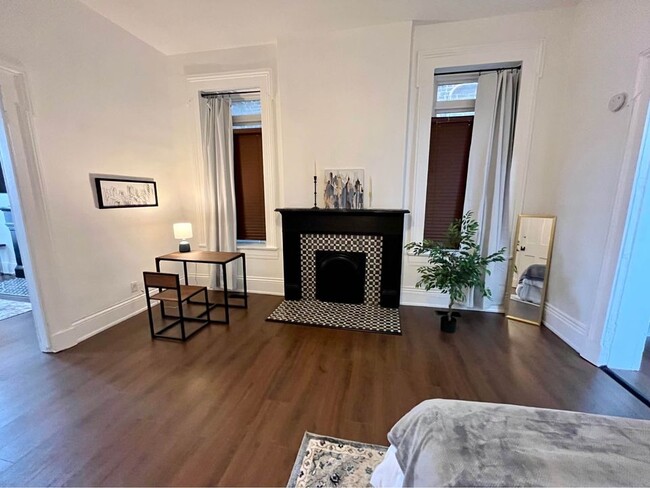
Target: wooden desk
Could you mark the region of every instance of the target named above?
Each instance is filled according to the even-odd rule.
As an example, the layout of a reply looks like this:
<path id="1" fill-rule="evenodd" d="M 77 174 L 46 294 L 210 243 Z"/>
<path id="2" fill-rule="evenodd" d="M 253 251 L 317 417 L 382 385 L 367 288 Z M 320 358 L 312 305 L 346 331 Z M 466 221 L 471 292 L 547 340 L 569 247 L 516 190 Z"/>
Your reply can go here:
<path id="1" fill-rule="evenodd" d="M 224 298 L 224 303 L 210 303 L 210 309 L 217 307 L 223 306 L 225 313 L 225 320 L 210 320 L 212 322 L 229 324 L 229 308 L 247 308 L 248 301 L 247 290 L 246 265 L 245 253 L 239 252 L 191 251 L 189 252 L 174 252 L 156 257 L 156 270 L 160 273 L 160 265 L 161 261 L 183 262 L 184 280 L 186 285 L 189 284 L 188 280 L 187 263 L 215 264 L 221 267 Z M 241 258 L 243 270 L 243 294 L 235 292 L 229 292 L 228 287 L 226 269 L 227 264 L 237 260 Z M 229 298 L 239 298 L 243 299 L 243 304 L 233 304 L 229 303 Z"/>

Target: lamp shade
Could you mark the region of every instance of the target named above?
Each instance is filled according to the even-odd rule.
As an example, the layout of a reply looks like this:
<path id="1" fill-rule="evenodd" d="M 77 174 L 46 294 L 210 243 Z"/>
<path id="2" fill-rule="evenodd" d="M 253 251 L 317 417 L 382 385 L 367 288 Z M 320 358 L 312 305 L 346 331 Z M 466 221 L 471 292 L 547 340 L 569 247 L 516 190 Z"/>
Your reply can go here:
<path id="1" fill-rule="evenodd" d="M 191 223 L 174 223 L 173 225 L 174 237 L 177 239 L 185 239 L 192 238 L 193 236 Z"/>

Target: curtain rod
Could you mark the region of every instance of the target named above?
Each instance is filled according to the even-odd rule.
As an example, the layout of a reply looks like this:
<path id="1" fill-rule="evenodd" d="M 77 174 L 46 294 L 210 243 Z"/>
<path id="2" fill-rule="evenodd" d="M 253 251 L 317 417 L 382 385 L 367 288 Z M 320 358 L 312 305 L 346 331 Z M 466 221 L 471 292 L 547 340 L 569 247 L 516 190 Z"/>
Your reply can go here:
<path id="1" fill-rule="evenodd" d="M 212 97 L 224 96 L 231 95 L 257 94 L 259 94 L 261 90 L 251 90 L 247 91 L 243 90 L 241 91 L 235 91 L 217 92 L 205 93 L 201 93 L 201 97 L 207 98 Z"/>
<path id="2" fill-rule="evenodd" d="M 514 70 L 512 69 L 520 70 L 522 66 L 515 66 L 511 67 L 497 68 L 477 70 L 476 69 L 463 71 L 451 71 L 447 72 L 444 68 L 445 72 L 437 73 L 434 72 L 434 76 L 443 76 L 465 74 L 478 74 L 490 72 L 498 72 L 506 70 Z"/>

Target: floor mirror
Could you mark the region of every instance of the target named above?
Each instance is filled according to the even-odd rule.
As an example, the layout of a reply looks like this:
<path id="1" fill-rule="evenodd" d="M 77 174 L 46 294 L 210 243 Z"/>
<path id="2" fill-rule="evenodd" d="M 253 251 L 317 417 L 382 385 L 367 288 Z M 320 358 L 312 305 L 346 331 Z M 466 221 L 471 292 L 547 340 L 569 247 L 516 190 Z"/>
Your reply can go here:
<path id="1" fill-rule="evenodd" d="M 555 229 L 556 217 L 548 215 L 519 215 L 513 244 L 514 254 L 511 259 L 507 285 L 507 318 L 535 325 L 540 325 L 542 320 L 552 253 Z"/>

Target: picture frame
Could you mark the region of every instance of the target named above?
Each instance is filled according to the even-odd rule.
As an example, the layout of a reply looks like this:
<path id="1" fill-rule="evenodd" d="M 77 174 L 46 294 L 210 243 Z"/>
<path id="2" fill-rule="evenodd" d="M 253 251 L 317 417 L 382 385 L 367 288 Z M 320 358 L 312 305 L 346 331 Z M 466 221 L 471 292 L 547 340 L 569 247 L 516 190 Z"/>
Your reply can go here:
<path id="1" fill-rule="evenodd" d="M 158 206 L 157 186 L 155 181 L 149 180 L 122 178 L 101 178 L 99 177 L 95 179 L 95 184 L 98 207 L 101 209 L 124 208 L 147 207 L 153 207 Z"/>
<path id="2" fill-rule="evenodd" d="M 329 209 L 353 210 L 366 208 L 365 170 L 361 168 L 354 168 L 340 169 L 336 169 L 325 169 L 323 173 L 323 198 L 324 208 Z"/>

